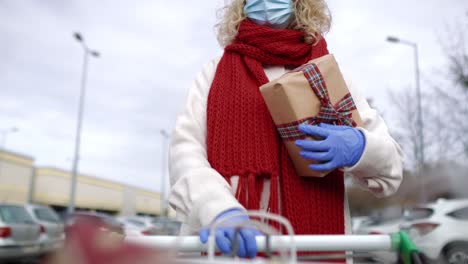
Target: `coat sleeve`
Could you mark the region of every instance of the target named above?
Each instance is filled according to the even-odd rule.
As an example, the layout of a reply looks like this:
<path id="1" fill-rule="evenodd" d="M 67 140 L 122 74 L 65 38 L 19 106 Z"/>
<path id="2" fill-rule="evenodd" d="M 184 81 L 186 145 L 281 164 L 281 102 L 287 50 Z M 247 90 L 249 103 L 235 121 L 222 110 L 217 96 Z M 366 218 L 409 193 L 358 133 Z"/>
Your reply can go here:
<path id="1" fill-rule="evenodd" d="M 188 226 L 189 230 L 196 231 L 202 226 L 208 225 L 218 214 L 227 209 L 236 208 L 244 209 L 232 193 L 230 185 L 218 172 L 211 167 L 207 159 L 206 142 L 206 117 L 207 99 L 219 59 L 208 63 L 194 81 L 188 95 L 184 110 L 178 116 L 174 130 L 172 134 L 169 152 L 169 169 L 171 185 L 171 192 L 169 196 L 169 203 L 176 211 L 178 219 Z"/>
<path id="2" fill-rule="evenodd" d="M 395 193 L 399 187 L 402 180 L 403 170 L 403 153 L 398 143 L 392 138 L 384 121 L 374 108 L 372 109 L 365 98 L 356 90 L 350 87 L 350 91 L 363 122 L 363 126 L 357 128 L 362 131 L 365 136 L 366 141 L 364 151 L 358 163 L 351 167 L 343 169 L 345 172 L 352 175 L 355 182 L 362 187 L 370 191 L 378 197 L 383 197 L 391 195 Z"/>

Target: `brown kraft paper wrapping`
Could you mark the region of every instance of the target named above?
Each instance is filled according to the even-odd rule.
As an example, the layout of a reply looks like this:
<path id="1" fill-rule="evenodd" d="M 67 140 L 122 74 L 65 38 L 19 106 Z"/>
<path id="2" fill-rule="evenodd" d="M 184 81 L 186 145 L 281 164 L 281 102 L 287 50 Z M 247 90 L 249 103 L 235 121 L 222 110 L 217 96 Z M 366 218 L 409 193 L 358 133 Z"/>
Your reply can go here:
<path id="1" fill-rule="evenodd" d="M 285 124 L 293 124 L 307 118 L 321 116 L 322 103 L 311 87 L 311 85 L 303 70 L 306 66 L 314 65 L 318 68 L 325 83 L 331 103 L 336 110 L 338 104 L 349 92 L 348 88 L 341 73 L 338 65 L 333 55 L 330 54 L 313 60 L 295 70 L 286 73 L 280 77 L 260 87 L 261 92 L 274 122 L 279 127 Z M 282 138 L 284 142 L 295 167 L 298 176 L 321 177 L 326 176 L 329 172 L 320 172 L 311 170 L 308 166 L 316 162 L 308 160 L 300 156 L 301 148 L 295 145 L 295 139 L 288 139 Z M 349 112 L 352 117 L 353 125 L 362 126 L 362 122 L 358 112 L 355 108 Z M 319 122 L 336 123 L 335 121 L 328 122 L 324 119 Z M 301 138 L 313 139 L 310 137 L 304 137 L 301 133 Z"/>

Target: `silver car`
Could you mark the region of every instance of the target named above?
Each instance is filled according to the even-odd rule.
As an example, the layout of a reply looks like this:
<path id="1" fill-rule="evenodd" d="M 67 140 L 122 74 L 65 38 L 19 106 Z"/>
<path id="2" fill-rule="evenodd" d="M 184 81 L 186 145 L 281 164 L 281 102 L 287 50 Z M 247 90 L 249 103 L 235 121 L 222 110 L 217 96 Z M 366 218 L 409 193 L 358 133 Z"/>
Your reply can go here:
<path id="1" fill-rule="evenodd" d="M 59 249 L 63 246 L 65 238 L 64 225 L 54 210 L 47 206 L 29 204 L 24 206 L 36 223 L 40 224 L 42 232 L 40 239 L 41 249 L 41 253 L 47 254 Z"/>
<path id="2" fill-rule="evenodd" d="M 0 261 L 7 259 L 19 259 L 37 256 L 41 254 L 39 241 L 41 233 L 40 225 L 36 224 L 23 206 L 11 204 L 0 203 Z"/>
<path id="3" fill-rule="evenodd" d="M 127 236 L 138 235 L 155 235 L 159 234 L 159 231 L 153 223 L 154 219 L 150 217 L 140 216 L 121 216 L 116 219 L 119 221 L 124 225 L 125 233 Z"/>
<path id="4" fill-rule="evenodd" d="M 160 217 L 155 217 L 152 223 L 157 230 L 158 230 L 157 234 L 162 235 L 177 236 L 179 233 L 181 225 L 181 222 L 176 221 L 170 218 L 162 216 L 158 216 Z"/>

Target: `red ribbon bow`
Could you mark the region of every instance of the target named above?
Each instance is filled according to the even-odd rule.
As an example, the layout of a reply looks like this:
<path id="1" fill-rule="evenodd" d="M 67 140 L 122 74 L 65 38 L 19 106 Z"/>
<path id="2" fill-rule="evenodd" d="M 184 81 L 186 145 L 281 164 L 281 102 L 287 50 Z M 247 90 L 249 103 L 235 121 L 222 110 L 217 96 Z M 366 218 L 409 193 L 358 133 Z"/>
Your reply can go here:
<path id="1" fill-rule="evenodd" d="M 301 124 L 317 125 L 321 123 L 327 123 L 337 125 L 356 126 L 355 122 L 352 118 L 352 111 L 356 109 L 356 107 L 350 93 L 348 93 L 334 105 L 332 103 L 329 97 L 325 81 L 317 65 L 313 64 L 306 64 L 293 71 L 301 71 L 309 82 L 310 86 L 318 98 L 321 104 L 321 108 L 318 114 L 314 117 L 310 117 L 284 124 L 277 125 L 277 128 L 281 137 L 285 140 L 292 141 L 306 137 L 297 127 Z"/>

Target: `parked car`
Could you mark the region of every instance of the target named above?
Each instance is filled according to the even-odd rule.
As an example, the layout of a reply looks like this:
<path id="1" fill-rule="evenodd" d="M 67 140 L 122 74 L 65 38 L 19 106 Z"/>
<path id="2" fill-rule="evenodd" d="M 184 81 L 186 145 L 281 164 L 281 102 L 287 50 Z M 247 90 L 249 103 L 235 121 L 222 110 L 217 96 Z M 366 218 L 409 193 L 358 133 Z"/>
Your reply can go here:
<path id="1" fill-rule="evenodd" d="M 38 256 L 41 254 L 39 241 L 41 233 L 41 229 L 39 224 L 35 223 L 23 205 L 0 203 L 0 260 L 14 260 Z"/>
<path id="2" fill-rule="evenodd" d="M 156 235 L 158 230 L 156 228 L 153 223 L 152 224 L 153 220 L 151 217 L 137 216 L 122 216 L 117 218 L 117 220 L 121 222 L 124 226 L 126 236 L 127 235 Z"/>
<path id="3" fill-rule="evenodd" d="M 354 231 L 355 234 L 369 235 L 381 235 L 394 233 L 399 232 L 400 225 L 402 222 L 403 216 L 402 207 L 390 207 L 375 212 L 370 216 L 363 220 L 357 228 Z M 396 263 L 398 260 L 398 254 L 394 252 L 380 251 L 370 253 L 372 259 L 380 263 Z"/>
<path id="4" fill-rule="evenodd" d="M 179 234 L 181 223 L 170 218 L 162 216 L 158 217 L 155 217 L 152 222 L 152 223 L 156 229 L 158 235 L 166 235 L 175 236 Z"/>
<path id="5" fill-rule="evenodd" d="M 155 218 L 147 216 L 124 216 L 117 219 L 124 224 L 126 235 L 178 235 L 180 229 L 181 223 L 167 217 L 155 217 Z"/>
<path id="6" fill-rule="evenodd" d="M 396 218 L 398 219 L 380 220 L 369 220 L 369 222 L 361 224 L 360 227 L 356 229 L 356 234 L 366 234 L 364 235 L 373 234 L 377 235 L 380 234 L 389 234 L 399 232 L 399 229 L 402 222 L 402 219 Z"/>
<path id="7" fill-rule="evenodd" d="M 125 235 L 124 228 L 123 224 L 118 221 L 113 217 L 109 215 L 103 213 L 95 212 L 82 211 L 78 211 L 71 214 L 67 214 L 65 217 L 65 231 L 75 223 L 76 219 L 81 218 L 85 218 L 92 219 L 96 221 L 100 224 L 102 229 L 120 234 Z"/>
<path id="8" fill-rule="evenodd" d="M 438 263 L 445 262 L 452 264 L 463 263 L 468 263 L 468 199 L 446 200 L 440 199 L 437 202 L 415 207 L 409 210 L 405 214 L 405 222 L 401 225 L 402 229 L 407 231 L 417 246 L 426 257 Z"/>
<path id="9" fill-rule="evenodd" d="M 43 231 L 40 238 L 41 250 L 45 255 L 59 249 L 62 247 L 65 239 L 64 225 L 54 210 L 47 206 L 29 204 L 24 206 L 36 223 L 40 224 L 41 230 Z"/>
<path id="10" fill-rule="evenodd" d="M 352 217 L 351 221 L 352 225 L 352 230 L 355 235 L 362 227 L 370 225 L 370 224 L 375 220 L 368 216 L 360 216 L 356 217 Z"/>
<path id="11" fill-rule="evenodd" d="M 360 225 L 352 230 L 358 234 L 389 234 L 399 232 L 399 227 L 403 220 L 403 209 L 399 206 L 392 206 L 394 207 L 389 207 L 376 211 L 369 216 L 360 221 Z"/>

